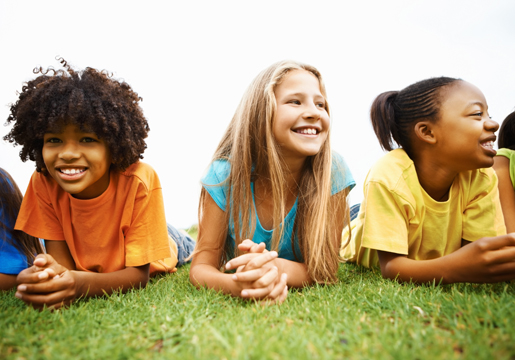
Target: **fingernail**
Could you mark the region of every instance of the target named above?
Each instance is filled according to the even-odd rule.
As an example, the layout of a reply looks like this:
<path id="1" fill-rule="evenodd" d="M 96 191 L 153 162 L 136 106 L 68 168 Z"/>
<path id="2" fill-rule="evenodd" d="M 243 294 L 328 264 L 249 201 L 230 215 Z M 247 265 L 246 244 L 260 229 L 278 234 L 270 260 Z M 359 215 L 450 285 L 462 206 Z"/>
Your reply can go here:
<path id="1" fill-rule="evenodd" d="M 27 289 L 25 285 L 19 285 L 17 289 L 19 291 L 26 291 L 26 289 Z"/>
<path id="2" fill-rule="evenodd" d="M 277 257 L 278 255 L 279 254 L 275 251 L 271 251 L 270 254 L 272 257 Z"/>
<path id="3" fill-rule="evenodd" d="M 231 269 L 232 265 L 231 267 L 231 263 L 227 263 L 225 266 L 226 269 Z"/>
<path id="4" fill-rule="evenodd" d="M 42 273 L 38 274 L 38 278 L 41 279 L 48 277 L 48 274 L 45 272 L 40 272 Z"/>
<path id="5" fill-rule="evenodd" d="M 248 292 L 244 290 L 241 292 L 242 297 L 243 296 L 248 296 Z"/>
<path id="6" fill-rule="evenodd" d="M 233 275 L 232 278 L 233 280 L 237 280 L 237 276 L 235 275 Z"/>
<path id="7" fill-rule="evenodd" d="M 15 294 L 15 298 L 16 297 L 20 299 L 22 298 L 22 295 L 18 292 L 16 292 Z"/>

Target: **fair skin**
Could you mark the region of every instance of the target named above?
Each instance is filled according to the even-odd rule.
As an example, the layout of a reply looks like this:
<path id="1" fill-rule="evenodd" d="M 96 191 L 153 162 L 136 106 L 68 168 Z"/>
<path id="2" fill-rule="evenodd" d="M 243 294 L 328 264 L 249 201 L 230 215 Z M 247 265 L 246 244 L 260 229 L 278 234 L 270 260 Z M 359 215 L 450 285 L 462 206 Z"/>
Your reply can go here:
<path id="1" fill-rule="evenodd" d="M 493 167 L 498 177 L 498 185 L 500 200 L 507 231 L 509 233 L 515 232 L 515 194 L 510 175 L 510 160 L 503 156 L 496 156 L 494 159 L 494 163 Z"/>
<path id="2" fill-rule="evenodd" d="M 446 201 L 452 184 L 459 172 L 492 166 L 495 154 L 493 143 L 496 138 L 494 134 L 499 125 L 490 119 L 486 101 L 482 92 L 470 83 L 459 81 L 451 85 L 442 93 L 443 97 L 440 109 L 440 118 L 435 122 L 426 121 L 417 123 L 414 128 L 413 160 L 421 186 L 436 201 Z M 406 256 L 378 250 L 378 254 L 382 275 L 386 278 L 423 283 L 435 281 L 443 284 L 461 282 L 475 282 L 479 283 L 505 281 L 515 278 L 515 233 L 491 238 L 483 238 L 472 242 L 462 239 L 462 247 L 453 253 L 436 259 L 419 261 L 410 259 Z"/>
<path id="3" fill-rule="evenodd" d="M 281 303 L 286 299 L 288 287 L 300 287 L 314 283 L 308 274 L 305 264 L 279 258 L 277 252 L 265 250 L 264 244 L 256 244 L 249 240 L 245 240 L 238 246 L 240 250 L 246 253 L 229 261 L 225 266 L 226 270 L 237 269 L 235 274 L 220 272 L 218 266 L 228 226 L 224 222 L 224 212 L 207 193 L 199 223 L 199 239 L 208 250 L 196 254 L 191 265 L 190 281 L 197 286 L 204 286 L 247 299 L 263 300 L 269 303 Z M 325 100 L 320 91 L 320 84 L 315 76 L 305 70 L 294 70 L 287 74 L 275 89 L 277 108 L 272 127 L 273 134 L 279 146 L 287 171 L 287 180 L 285 184 L 287 194 L 285 213 L 289 212 L 298 195 L 297 185 L 302 175 L 302 169 L 307 158 L 318 153 L 327 138 L 330 124 L 328 114 L 325 108 Z M 255 202 L 258 218 L 264 228 L 270 230 L 273 226 L 273 201 L 267 180 L 259 178 L 255 182 Z M 345 209 L 335 209 L 343 219 Z M 335 245 L 340 240 L 335 233 L 334 237 Z M 342 191 L 340 196 L 345 196 L 348 192 Z M 341 227 L 339 233 L 341 237 Z"/>
<path id="4" fill-rule="evenodd" d="M 78 298 L 86 296 L 98 296 L 118 290 L 125 291 L 134 287 L 145 286 L 149 277 L 149 264 L 136 267 L 130 267 L 110 273 L 101 273 L 77 271 L 74 260 L 65 241 L 45 240 L 47 254 L 39 254 L 36 258 L 33 266 L 21 272 L 16 279 L 18 284 L 16 296 L 28 304 L 39 309 L 45 308 L 56 309 L 69 304 Z M 107 145 L 93 133 L 82 131 L 76 124 L 68 124 L 59 129 L 55 129 L 44 135 L 43 156 L 46 169 L 51 177 L 67 192 L 79 199 L 90 199 L 100 196 L 109 186 L 111 158 Z"/>

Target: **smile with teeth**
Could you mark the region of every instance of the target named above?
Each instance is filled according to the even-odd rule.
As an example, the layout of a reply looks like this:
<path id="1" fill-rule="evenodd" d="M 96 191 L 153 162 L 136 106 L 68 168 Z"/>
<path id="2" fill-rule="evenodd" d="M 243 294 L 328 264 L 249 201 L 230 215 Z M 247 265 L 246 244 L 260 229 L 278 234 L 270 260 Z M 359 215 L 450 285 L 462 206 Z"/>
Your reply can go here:
<path id="1" fill-rule="evenodd" d="M 485 148 L 489 149 L 493 149 L 494 143 L 493 141 L 486 141 L 488 142 L 481 143 L 481 147 L 482 146 Z"/>
<path id="2" fill-rule="evenodd" d="M 71 175 L 83 173 L 86 169 L 87 168 L 83 168 L 81 169 L 57 169 L 62 173 L 63 173 L 67 175 Z"/>
<path id="3" fill-rule="evenodd" d="M 303 129 L 298 129 L 294 131 L 301 134 L 311 135 L 315 135 L 319 132 L 316 129 L 312 128 L 301 128 Z"/>

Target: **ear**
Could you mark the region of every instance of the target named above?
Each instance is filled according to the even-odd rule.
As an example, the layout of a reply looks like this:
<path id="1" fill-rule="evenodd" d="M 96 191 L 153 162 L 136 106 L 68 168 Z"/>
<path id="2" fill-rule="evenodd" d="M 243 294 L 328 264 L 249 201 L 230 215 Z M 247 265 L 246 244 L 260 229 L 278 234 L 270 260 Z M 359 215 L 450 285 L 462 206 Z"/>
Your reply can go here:
<path id="1" fill-rule="evenodd" d="M 414 128 L 414 132 L 417 138 L 424 142 L 424 143 L 431 144 L 431 145 L 436 143 L 436 139 L 435 134 L 433 131 L 433 125 L 431 122 L 427 121 L 423 121 L 417 123 Z"/>

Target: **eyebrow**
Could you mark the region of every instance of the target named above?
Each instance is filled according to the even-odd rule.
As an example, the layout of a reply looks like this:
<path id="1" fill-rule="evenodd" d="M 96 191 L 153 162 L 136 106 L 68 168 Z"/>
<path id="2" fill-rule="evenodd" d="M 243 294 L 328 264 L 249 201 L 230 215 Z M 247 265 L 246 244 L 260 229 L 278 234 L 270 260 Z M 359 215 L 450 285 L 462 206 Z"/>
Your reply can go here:
<path id="1" fill-rule="evenodd" d="M 306 96 L 306 93 L 301 92 L 297 92 L 295 93 L 290 93 L 285 96 Z M 320 97 L 325 99 L 325 97 L 320 93 L 321 94 L 317 94 L 313 97 Z"/>

